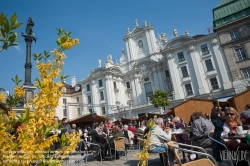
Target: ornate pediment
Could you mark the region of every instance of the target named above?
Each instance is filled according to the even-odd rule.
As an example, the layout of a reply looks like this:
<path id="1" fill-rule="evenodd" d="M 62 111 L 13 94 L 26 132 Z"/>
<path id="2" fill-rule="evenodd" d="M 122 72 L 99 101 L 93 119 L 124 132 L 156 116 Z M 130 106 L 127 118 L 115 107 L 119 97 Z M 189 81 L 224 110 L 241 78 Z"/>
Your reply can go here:
<path id="1" fill-rule="evenodd" d="M 110 71 L 115 74 L 118 75 L 119 75 L 123 74 L 121 69 L 120 68 L 116 66 L 116 67 L 111 68 Z"/>
<path id="2" fill-rule="evenodd" d="M 94 77 L 103 73 L 106 71 L 107 71 L 107 69 L 103 67 L 100 67 L 96 69 L 92 69 L 90 73 L 87 77 Z"/>
<path id="3" fill-rule="evenodd" d="M 165 49 L 167 49 L 177 47 L 184 44 L 185 43 L 189 41 L 193 40 L 193 38 L 188 36 L 182 36 L 178 37 L 168 41 L 166 45 L 162 48 Z"/>

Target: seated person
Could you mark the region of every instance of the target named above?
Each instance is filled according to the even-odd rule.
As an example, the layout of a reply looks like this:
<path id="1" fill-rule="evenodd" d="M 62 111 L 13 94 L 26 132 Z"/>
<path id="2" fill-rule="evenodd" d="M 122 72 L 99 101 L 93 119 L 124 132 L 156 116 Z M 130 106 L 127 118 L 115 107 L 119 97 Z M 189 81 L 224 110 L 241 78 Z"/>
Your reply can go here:
<path id="1" fill-rule="evenodd" d="M 221 137 L 222 141 L 226 144 L 229 150 L 237 152 L 238 150 L 239 154 L 243 154 L 245 150 L 249 150 L 250 148 L 250 146 L 245 142 L 239 139 L 227 139 L 224 137 L 229 136 L 233 136 L 237 134 L 237 127 L 242 125 L 241 120 L 240 122 L 240 117 L 238 113 L 234 108 L 230 107 L 227 107 L 225 111 L 225 121 L 223 127 L 223 132 L 221 133 Z M 241 160 L 237 161 L 236 161 L 235 165 L 246 165 L 248 164 L 246 160 L 240 161 Z"/>
<path id="2" fill-rule="evenodd" d="M 244 126 L 245 125 L 250 125 L 250 104 L 247 104 L 245 107 L 245 111 L 242 112 L 240 116 L 240 119 Z"/>
<path id="3" fill-rule="evenodd" d="M 155 153 L 162 152 L 166 152 L 167 149 L 165 144 L 163 143 L 166 142 L 171 141 L 171 137 L 172 135 L 171 133 L 172 131 L 169 127 L 168 130 L 163 131 L 164 123 L 163 119 L 161 118 L 157 118 L 155 121 L 155 126 L 151 132 L 150 130 L 151 136 L 151 137 L 147 138 L 150 140 L 151 144 L 151 148 L 150 152 Z M 174 161 L 172 151 L 168 149 L 169 159 L 171 164 L 173 164 Z M 161 156 L 160 156 L 162 161 L 163 161 Z M 164 158 L 167 159 L 167 156 Z"/>
<path id="4" fill-rule="evenodd" d="M 184 131 L 185 127 L 181 122 L 180 118 L 179 117 L 175 117 L 173 118 L 173 122 L 175 125 L 176 129 L 183 129 Z M 185 143 L 188 142 L 188 135 L 186 134 L 180 134 L 182 135 L 177 135 L 175 136 L 177 140 L 177 142 L 181 143 Z"/>
<path id="5" fill-rule="evenodd" d="M 114 139 L 120 137 L 125 137 L 122 131 L 120 130 L 122 130 L 122 126 L 121 125 L 117 125 L 119 126 L 113 128 L 113 134 L 111 138 L 109 138 L 110 148 L 114 148 Z M 119 154 L 116 150 L 116 159 L 119 159 Z M 115 151 L 113 150 L 111 150 L 111 154 L 114 155 Z"/>
<path id="6" fill-rule="evenodd" d="M 211 147 L 212 143 L 210 139 L 208 138 L 207 134 L 212 131 L 214 131 L 214 127 L 215 128 L 211 121 L 208 120 L 203 118 L 202 113 L 197 111 L 198 112 L 194 112 L 193 115 L 194 120 L 192 126 L 192 132 L 193 134 L 190 140 L 194 146 L 199 146 L 204 148 Z"/>
<path id="7" fill-rule="evenodd" d="M 134 138 L 134 134 L 129 130 L 128 131 L 128 127 L 129 126 L 125 125 L 123 127 L 123 132 L 122 132 L 124 135 L 126 139 L 127 148 L 130 143 L 132 145 L 133 144 L 133 140 L 132 139 Z"/>
<path id="8" fill-rule="evenodd" d="M 101 152 L 102 158 L 106 156 L 108 148 L 108 146 L 107 142 L 103 142 L 103 143 L 100 141 L 104 140 L 102 139 L 106 137 L 106 134 L 104 134 L 99 131 L 100 129 L 100 125 L 98 124 L 96 124 L 93 131 L 91 132 L 92 136 L 92 140 L 91 143 L 98 144 L 100 146 L 101 150 Z M 91 145 L 91 149 L 93 149 L 96 153 L 99 149 L 99 147 L 94 145 Z M 98 159 L 97 155 L 95 153 L 94 158 L 97 159 Z"/>

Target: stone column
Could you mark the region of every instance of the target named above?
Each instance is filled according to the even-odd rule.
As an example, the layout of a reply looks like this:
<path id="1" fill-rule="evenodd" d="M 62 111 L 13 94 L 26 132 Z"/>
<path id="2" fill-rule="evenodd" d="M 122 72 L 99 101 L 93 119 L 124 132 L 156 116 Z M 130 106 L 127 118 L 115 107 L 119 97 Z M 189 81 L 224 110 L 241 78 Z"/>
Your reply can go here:
<path id="1" fill-rule="evenodd" d="M 224 60 L 223 61 L 221 46 L 220 48 L 218 40 L 219 39 L 215 38 L 211 40 L 212 46 L 214 52 L 214 56 L 216 59 L 218 64 L 217 64 L 219 68 L 222 79 L 222 84 L 224 89 L 231 89 L 232 87 L 232 85 L 229 79 L 227 71 Z"/>
<path id="2" fill-rule="evenodd" d="M 150 35 L 147 29 L 146 32 L 146 37 L 149 51 L 149 54 L 153 53 L 152 52 L 152 47 L 150 37 Z"/>
<path id="3" fill-rule="evenodd" d="M 189 46 L 189 52 L 193 63 L 192 63 L 194 67 L 195 74 L 197 79 L 198 87 L 199 88 L 198 91 L 200 95 L 205 94 L 206 92 L 204 80 L 205 80 L 205 74 L 203 70 L 201 70 L 202 68 L 200 61 L 200 55 L 196 52 L 195 47 L 196 46 Z"/>
<path id="4" fill-rule="evenodd" d="M 92 88 L 91 86 L 92 94 L 92 104 L 99 104 L 99 98 L 98 94 L 99 96 L 97 89 L 97 85 L 95 80 L 92 80 L 91 83 Z M 92 108 L 96 114 L 98 112 L 100 111 L 99 107 L 94 107 Z"/>
<path id="5" fill-rule="evenodd" d="M 176 64 L 174 62 L 174 58 L 173 58 L 171 53 L 170 53 L 167 55 L 169 70 L 172 80 L 173 84 L 174 95 L 174 99 L 177 100 L 184 98 L 183 90 L 182 92 L 180 88 L 181 87 L 180 82 L 181 81 L 177 79 L 177 77 L 179 78 L 180 76 L 178 72 L 177 70 L 176 72 Z"/>
<path id="6" fill-rule="evenodd" d="M 140 86 L 139 79 L 139 75 L 138 74 L 134 74 L 135 82 L 135 86 L 136 94 L 137 102 L 138 104 L 142 103 L 141 89 Z"/>
<path id="7" fill-rule="evenodd" d="M 105 79 L 104 84 L 106 92 L 104 93 L 105 95 L 105 101 L 106 105 L 111 105 L 111 95 L 108 95 L 112 92 L 111 91 L 109 84 L 109 77 L 110 76 L 106 75 L 104 81 Z M 109 109 L 110 108 L 106 107 L 107 114 L 109 114 Z"/>

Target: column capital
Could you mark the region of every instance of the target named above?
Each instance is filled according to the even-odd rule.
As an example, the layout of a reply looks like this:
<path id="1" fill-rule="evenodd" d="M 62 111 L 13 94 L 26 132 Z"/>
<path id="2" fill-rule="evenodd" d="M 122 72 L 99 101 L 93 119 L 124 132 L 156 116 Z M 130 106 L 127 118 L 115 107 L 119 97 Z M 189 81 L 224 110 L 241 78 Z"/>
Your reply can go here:
<path id="1" fill-rule="evenodd" d="M 188 47 L 189 54 L 190 53 L 191 53 L 195 51 L 196 51 L 196 49 L 194 45 L 192 45 Z"/>
<path id="2" fill-rule="evenodd" d="M 211 40 L 212 45 L 214 46 L 219 44 L 219 42 L 217 38 L 215 38 Z"/>

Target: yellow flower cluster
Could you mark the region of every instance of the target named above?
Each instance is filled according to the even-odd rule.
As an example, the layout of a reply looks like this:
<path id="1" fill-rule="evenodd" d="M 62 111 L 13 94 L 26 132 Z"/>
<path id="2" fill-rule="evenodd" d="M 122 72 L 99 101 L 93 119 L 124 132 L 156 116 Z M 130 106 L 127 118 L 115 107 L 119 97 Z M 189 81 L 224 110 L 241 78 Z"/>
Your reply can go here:
<path id="1" fill-rule="evenodd" d="M 0 93 L 0 101 L 1 103 L 4 99 L 5 101 L 5 94 L 4 93 Z"/>
<path id="2" fill-rule="evenodd" d="M 14 90 L 15 95 L 19 98 L 23 97 L 25 92 L 23 87 L 20 87 L 19 85 L 15 87 Z"/>
<path id="3" fill-rule="evenodd" d="M 135 156 L 137 156 L 139 161 L 138 164 L 138 166 L 146 166 L 149 158 L 150 158 L 150 156 L 148 152 L 149 149 L 151 149 L 151 143 L 150 138 L 152 134 L 152 130 L 154 126 L 154 121 L 151 121 L 148 125 L 147 127 L 149 128 L 149 133 L 148 133 L 143 136 L 147 138 L 148 139 L 144 139 L 144 146 L 140 153 L 135 154 Z"/>
<path id="4" fill-rule="evenodd" d="M 55 82 L 55 78 L 59 77 L 63 66 L 63 61 L 66 57 L 65 54 L 59 50 L 54 50 L 54 60 L 43 63 L 37 62 L 37 68 L 41 78 L 35 82 L 35 86 L 37 86 L 39 91 L 35 96 L 31 103 L 25 103 L 27 107 L 21 115 L 16 115 L 14 111 L 10 111 L 8 114 L 0 115 L 0 165 L 3 166 L 30 166 L 35 161 L 42 161 L 41 165 L 44 165 L 57 162 L 56 165 L 60 165 L 62 161 L 55 160 L 55 157 L 46 157 L 47 154 L 43 153 L 36 153 L 39 152 L 47 152 L 52 144 L 58 141 L 58 135 L 47 136 L 50 131 L 53 124 L 53 119 L 55 115 L 55 109 L 58 105 L 59 98 L 61 98 L 63 85 L 61 82 Z M 80 140 L 80 136 L 76 133 L 66 134 L 67 145 L 58 150 L 61 152 L 57 154 L 62 159 L 68 156 L 69 152 L 73 152 L 77 144 Z M 14 90 L 16 97 L 24 97 L 24 91 L 22 87 L 16 86 Z M 79 43 L 79 39 L 70 39 L 70 48 L 74 45 Z M 8 131 L 16 131 L 16 135 L 11 135 Z M 4 99 L 3 95 L 0 93 L 0 100 Z M 5 122 L 8 121 L 8 124 Z"/>
<path id="5" fill-rule="evenodd" d="M 74 45 L 78 45 L 79 43 L 79 39 L 75 38 L 77 39 L 69 39 L 61 45 L 63 48 L 68 50 L 72 48 Z"/>

